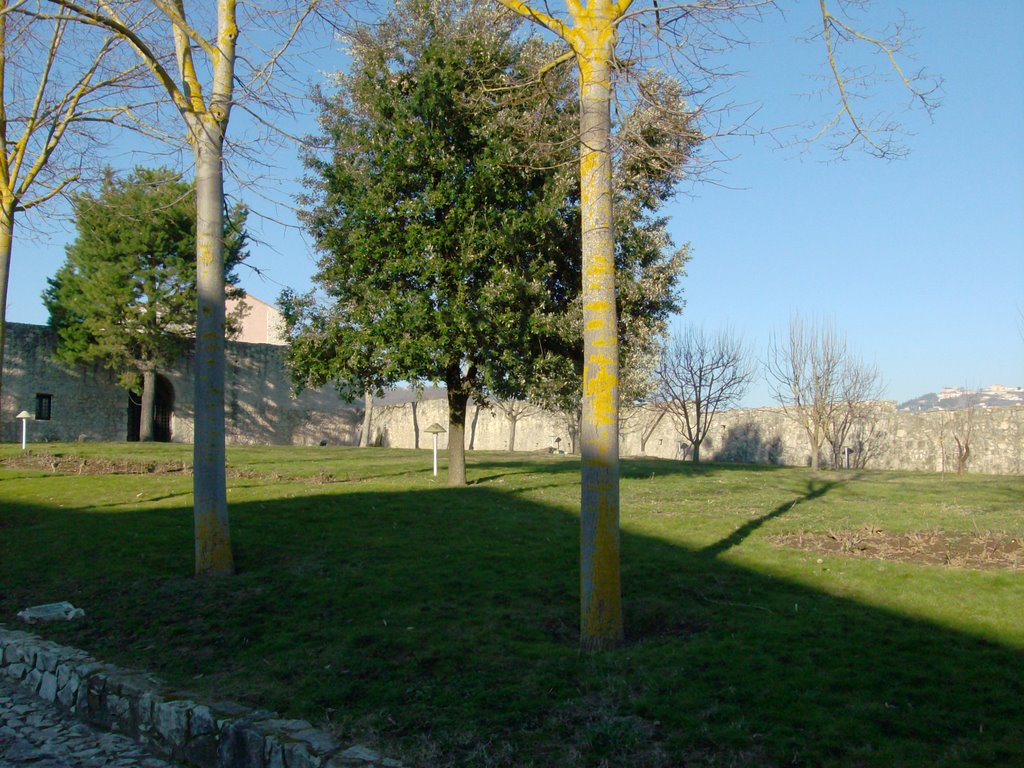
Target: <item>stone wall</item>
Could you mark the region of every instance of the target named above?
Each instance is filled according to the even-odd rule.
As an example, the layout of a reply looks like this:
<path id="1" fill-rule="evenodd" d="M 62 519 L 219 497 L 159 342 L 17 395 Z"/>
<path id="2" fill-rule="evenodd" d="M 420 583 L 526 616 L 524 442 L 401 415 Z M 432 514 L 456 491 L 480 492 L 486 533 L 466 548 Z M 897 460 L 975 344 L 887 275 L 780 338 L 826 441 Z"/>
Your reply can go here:
<path id="1" fill-rule="evenodd" d="M 75 440 L 84 435 L 90 439 L 118 441 L 127 439 L 128 393 L 101 367 L 96 365 L 71 368 L 55 363 L 53 355 L 56 345 L 56 337 L 49 327 L 14 323 L 8 323 L 6 329 L 2 398 L 0 405 L 0 439 L 7 441 L 20 440 L 21 426 L 15 417 L 22 409 L 34 414 L 37 395 L 44 394 L 52 396 L 50 420 L 28 421 L 28 437 L 29 441 Z"/>
<path id="2" fill-rule="evenodd" d="M 964 411 L 900 412 L 893 401 L 876 403 L 871 417 L 850 435 L 851 461 L 871 468 L 900 469 L 937 472 L 957 470 L 957 451 L 954 434 L 964 429 L 968 413 Z M 702 446 L 702 460 L 808 466 L 811 458 L 806 435 L 781 409 L 730 410 L 717 415 Z M 1024 474 L 1024 407 L 978 408 L 968 415 L 974 423 L 968 472 L 999 474 Z M 371 433 L 374 444 L 404 448 L 431 448 L 432 438 L 423 430 L 435 421 L 447 429 L 447 402 L 440 399 L 374 407 Z M 689 445 L 671 416 L 653 406 L 623 412 L 619 449 L 624 456 L 648 456 L 672 459 L 689 459 Z M 516 451 L 549 450 L 575 452 L 576 426 L 565 415 L 535 410 L 516 423 Z M 499 407 L 470 404 L 466 432 L 467 449 L 508 450 L 510 422 Z M 438 447 L 447 448 L 447 434 L 441 434 Z M 829 455 L 820 456 L 823 467 L 829 465 Z"/>
<path id="3" fill-rule="evenodd" d="M 34 413 L 37 394 L 52 395 L 52 419 L 28 421 L 29 441 L 126 440 L 129 396 L 102 367 L 64 367 L 53 360 L 56 338 L 48 327 L 10 323 L 7 329 L 3 397 L 0 407 L 0 440 L 19 441 L 21 428 L 14 416 L 22 409 Z M 229 342 L 227 348 L 226 396 L 226 439 L 229 444 L 356 444 L 359 435 L 361 406 L 343 403 L 331 387 L 292 395 L 283 346 Z M 956 471 L 957 451 L 954 436 L 970 416 L 974 430 L 968 472 L 1024 474 L 1024 407 L 997 407 L 960 411 L 899 412 L 893 402 L 876 403 L 871 417 L 850 440 L 854 460 L 869 467 L 937 471 Z M 811 462 L 806 438 L 801 429 L 779 409 L 730 410 L 717 416 L 701 449 L 704 460 L 807 465 Z M 447 429 L 447 403 L 442 397 L 397 405 L 374 406 L 370 441 L 380 446 L 431 448 L 434 439 L 424 430 L 435 422 Z M 689 458 L 689 446 L 671 417 L 654 406 L 624 411 L 621 427 L 621 453 L 626 456 L 646 455 L 672 459 Z M 557 450 L 572 453 L 576 448 L 576 424 L 566 416 L 528 407 L 516 423 L 515 451 Z M 508 450 L 512 427 L 508 417 L 498 405 L 470 404 L 465 443 L 469 450 Z M 193 360 L 188 357 L 163 374 L 173 388 L 172 441 L 191 442 L 193 435 Z M 439 435 L 439 447 L 447 449 L 447 432 Z"/>
<path id="4" fill-rule="evenodd" d="M 128 394 L 102 366 L 66 366 L 55 361 L 56 335 L 46 326 L 8 323 L 6 335 L 2 402 L 0 406 L 0 440 L 20 441 L 20 425 L 14 416 L 24 409 L 34 414 L 37 394 L 51 395 L 51 419 L 28 421 L 28 437 L 31 442 L 91 440 L 120 441 L 128 439 Z M 225 388 L 226 439 L 229 444 L 317 444 L 324 440 L 332 444 L 353 444 L 358 438 L 360 408 L 342 402 L 331 388 L 306 392 L 294 397 L 281 345 L 228 342 Z M 173 387 L 171 441 L 192 442 L 194 421 L 193 360 L 189 355 L 169 370 L 160 372 Z"/>

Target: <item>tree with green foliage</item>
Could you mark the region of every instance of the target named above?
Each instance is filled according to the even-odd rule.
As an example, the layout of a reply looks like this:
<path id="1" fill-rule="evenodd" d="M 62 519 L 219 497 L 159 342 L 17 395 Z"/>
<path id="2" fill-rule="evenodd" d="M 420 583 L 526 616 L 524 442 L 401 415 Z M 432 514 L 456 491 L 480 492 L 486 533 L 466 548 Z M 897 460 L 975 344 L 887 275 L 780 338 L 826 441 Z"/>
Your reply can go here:
<path id="1" fill-rule="evenodd" d="M 465 484 L 464 435 L 468 399 L 537 397 L 553 388 L 578 387 L 582 320 L 578 181 L 575 177 L 577 102 L 574 84 L 566 78 L 527 78 L 550 51 L 535 39 L 522 37 L 516 17 L 478 2 L 433 3 L 405 2 L 379 27 L 359 30 L 350 38 L 354 62 L 334 100 L 320 96 L 323 152 L 309 154 L 306 165 L 314 172 L 306 220 L 323 255 L 317 279 L 324 297 L 285 295 L 281 298 L 293 341 L 291 359 L 298 384 L 348 383 L 354 392 L 407 380 L 444 382 L 449 401 L 449 483 Z M 679 308 L 676 282 L 686 255 L 671 251 L 662 220 L 650 216 L 654 183 L 638 181 L 623 197 L 630 238 L 622 240 L 625 317 L 636 324 Z M 640 157 L 623 156 L 622 169 L 628 171 Z"/>
<path id="2" fill-rule="evenodd" d="M 379 388 L 402 380 L 442 382 L 446 387 L 449 407 L 449 484 L 465 484 L 464 441 L 467 401 L 506 392 L 539 338 L 552 333 L 560 315 L 549 284 L 562 278 L 560 262 L 573 257 L 571 146 L 563 141 L 564 114 L 574 111 L 572 88 L 564 81 L 519 86 L 545 52 L 539 42 L 518 36 L 518 21 L 479 2 L 432 3 L 406 1 L 377 26 L 357 29 L 349 38 L 353 63 L 349 73 L 338 77 L 339 93 L 331 99 L 319 94 L 323 149 L 304 158 L 311 173 L 305 220 L 322 255 L 316 280 L 328 302 L 288 295 L 281 297 L 292 338 L 291 362 L 299 383 L 347 382 L 358 390 Z"/>
<path id="3" fill-rule="evenodd" d="M 66 261 L 49 282 L 42 298 L 58 336 L 57 357 L 68 364 L 100 363 L 115 373 L 121 386 L 142 393 L 141 441 L 152 440 L 156 375 L 193 346 L 196 332 L 196 189 L 171 170 L 138 168 L 121 179 L 109 170 L 98 192 L 77 194 L 73 199 L 78 237 L 66 248 Z M 226 271 L 229 296 L 242 297 L 233 269 L 244 257 L 246 208 L 237 206 L 225 216 Z"/>

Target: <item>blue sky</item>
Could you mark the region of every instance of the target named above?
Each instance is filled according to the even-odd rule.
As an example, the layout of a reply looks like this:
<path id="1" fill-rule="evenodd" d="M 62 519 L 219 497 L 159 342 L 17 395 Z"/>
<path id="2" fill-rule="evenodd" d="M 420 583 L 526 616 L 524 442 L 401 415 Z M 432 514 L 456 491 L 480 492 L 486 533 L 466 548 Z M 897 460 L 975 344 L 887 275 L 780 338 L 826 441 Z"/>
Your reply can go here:
<path id="1" fill-rule="evenodd" d="M 732 159 L 719 165 L 713 181 L 689 188 L 666 209 L 676 242 L 690 241 L 694 256 L 684 282 L 686 309 L 672 327 L 691 322 L 713 329 L 727 324 L 742 335 L 755 354 L 763 358 L 771 332 L 784 332 L 791 313 L 831 320 L 846 332 L 851 346 L 881 370 L 889 398 L 901 401 L 946 386 L 1024 385 L 1024 141 L 1024 49 L 1018 36 L 1024 28 L 1024 2 L 989 0 L 968 4 L 951 0 L 919 0 L 902 4 L 878 1 L 866 21 L 870 26 L 906 11 L 916 33 L 913 49 L 919 63 L 944 78 L 942 106 L 931 121 L 918 110 L 904 113 L 910 157 L 887 163 L 857 153 L 839 161 L 822 145 L 790 144 L 786 139 L 808 135 L 808 128 L 781 131 L 773 138 L 721 140 L 713 150 Z M 823 61 L 817 46 L 794 40 L 814 22 L 815 2 L 793 6 L 784 18 L 747 29 L 759 44 L 729 60 L 747 74 L 732 83 L 732 102 L 762 105 L 755 120 L 766 127 L 807 123 L 828 114 L 828 106 L 812 96 Z M 284 286 L 305 290 L 315 266 L 309 244 L 296 228 L 275 223 L 293 221 L 288 206 L 297 187 L 284 179 L 266 196 L 280 200 L 277 206 L 247 194 L 245 199 L 268 220 L 252 219 L 257 239 L 251 261 L 265 276 L 245 271 L 242 286 L 256 296 L 272 302 Z M 66 235 L 16 239 L 7 317 L 14 322 L 46 323 L 39 295 L 62 261 Z M 905 101 L 897 89 L 886 85 L 867 109 Z M 746 405 L 770 405 L 767 387 L 759 382 L 747 393 Z M 328 55 L 319 64 L 326 71 L 342 64 Z M 284 175 L 298 174 L 284 158 Z"/>
<path id="2" fill-rule="evenodd" d="M 735 140 L 727 149 L 735 158 L 722 168 L 721 180 L 733 189 L 703 185 L 671 206 L 672 231 L 678 241 L 690 241 L 695 252 L 685 283 L 687 307 L 677 326 L 692 322 L 713 328 L 727 323 L 742 334 L 757 353 L 764 355 L 771 332 L 784 332 L 792 312 L 834 320 L 866 361 L 877 363 L 887 385 L 887 397 L 901 401 L 946 386 L 1024 385 L 1024 331 L 1019 328 L 1024 307 L 1024 143 L 1024 50 L 1018 35 L 1024 28 L 1024 3 L 985 1 L 968 4 L 937 0 L 904 5 L 917 33 L 914 49 L 919 62 L 944 78 L 943 103 L 931 122 L 920 112 L 904 113 L 911 153 L 907 159 L 887 163 L 863 155 L 837 162 L 823 146 L 778 148 L 768 141 Z M 775 24 L 763 31 L 766 43 L 740 87 L 744 96 L 763 93 L 764 121 L 793 122 L 827 113 L 821 105 L 801 96 L 815 87 L 804 76 L 816 48 L 787 41 L 787 36 L 802 29 L 791 13 L 788 28 Z M 746 403 L 759 406 L 770 402 L 766 385 L 753 386 Z M 875 15 L 890 13 L 895 4 L 878 2 Z"/>

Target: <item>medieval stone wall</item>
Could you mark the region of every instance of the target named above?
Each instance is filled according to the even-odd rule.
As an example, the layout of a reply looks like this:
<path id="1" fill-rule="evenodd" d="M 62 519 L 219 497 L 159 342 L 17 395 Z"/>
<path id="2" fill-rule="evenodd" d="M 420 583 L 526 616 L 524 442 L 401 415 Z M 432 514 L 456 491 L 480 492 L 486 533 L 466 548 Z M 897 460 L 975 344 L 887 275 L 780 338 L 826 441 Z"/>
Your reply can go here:
<path id="1" fill-rule="evenodd" d="M 51 411 L 49 420 L 29 420 L 27 433 L 29 441 L 76 440 L 81 436 L 97 440 L 121 441 L 127 438 L 128 394 L 101 366 L 69 367 L 55 362 L 56 335 L 47 327 L 8 322 L 6 330 L 0 429 L 0 439 L 7 441 L 20 440 L 21 426 L 15 417 L 23 409 L 35 415 L 37 395 L 50 395 Z"/>
<path id="2" fill-rule="evenodd" d="M 55 336 L 48 327 L 11 323 L 7 327 L 3 395 L 0 405 L 0 440 L 19 441 L 21 427 L 15 416 L 24 409 L 34 414 L 37 395 L 51 396 L 51 419 L 28 421 L 29 441 L 126 440 L 128 432 L 128 393 L 100 366 L 70 367 L 54 362 Z M 876 404 L 871 417 L 849 438 L 853 462 L 876 468 L 951 472 L 957 469 L 956 437 L 963 435 L 969 418 L 972 431 L 969 472 L 1001 474 L 1024 474 L 1024 407 L 997 407 L 960 411 L 899 412 L 891 401 Z M 225 393 L 226 437 L 228 444 L 357 444 L 362 408 L 341 402 L 331 387 L 293 395 L 282 346 L 229 342 Z M 809 465 L 810 456 L 804 431 L 779 409 L 730 410 L 717 416 L 701 449 L 704 460 Z M 436 423 L 447 429 L 447 403 L 443 398 L 374 407 L 370 438 L 373 444 L 406 448 L 431 448 L 434 438 L 424 430 Z M 654 406 L 624 411 L 621 427 L 621 455 L 645 455 L 671 459 L 689 459 L 690 448 L 671 416 Z M 577 430 L 572 418 L 528 407 L 516 422 L 514 450 L 576 452 Z M 465 438 L 468 450 L 509 450 L 511 420 L 499 406 L 470 404 Z M 162 374 L 173 388 L 171 440 L 190 443 L 193 435 L 193 362 L 190 356 Z M 447 431 L 439 436 L 439 448 L 447 448 Z"/>
<path id="3" fill-rule="evenodd" d="M 47 421 L 31 419 L 28 424 L 28 437 L 31 442 L 91 440 L 124 441 L 128 434 L 128 394 L 102 366 L 66 366 L 55 361 L 56 335 L 46 326 L 8 323 L 5 344 L 3 398 L 0 408 L 0 439 L 10 441 L 20 440 L 20 425 L 14 416 L 24 409 L 34 414 L 37 394 L 51 395 L 51 418 Z M 277 345 L 228 342 L 225 390 L 226 439 L 229 444 L 317 444 L 324 440 L 332 444 L 352 444 L 358 439 L 359 409 L 340 401 L 333 389 L 307 391 L 294 398 L 284 358 L 284 348 Z M 194 421 L 193 360 L 189 355 L 168 371 L 159 371 L 173 387 L 171 438 L 174 442 L 192 442 Z"/>
<path id="4" fill-rule="evenodd" d="M 996 474 L 1024 474 L 1024 407 L 980 408 L 969 414 L 963 411 L 899 412 L 894 402 L 877 403 L 870 418 L 850 435 L 851 464 L 874 468 L 956 472 L 958 452 L 954 435 L 963 434 L 968 417 L 972 420 L 971 453 L 967 468 L 968 472 Z M 702 460 L 808 466 L 811 459 L 806 434 L 779 408 L 726 411 L 717 415 L 701 448 Z M 374 407 L 371 431 L 373 444 L 405 448 L 431 448 L 433 438 L 423 430 L 435 422 L 447 428 L 447 402 L 440 399 L 406 404 Z M 620 434 L 620 451 L 623 456 L 648 456 L 679 460 L 690 458 L 689 445 L 671 416 L 655 407 L 625 411 Z M 516 422 L 516 451 L 575 451 L 576 427 L 565 415 L 536 411 Z M 508 418 L 498 407 L 479 407 L 470 403 L 466 432 L 467 450 L 507 450 L 511 430 Z M 447 448 L 447 433 L 439 436 L 439 448 Z M 830 455 L 821 455 L 822 466 L 829 466 Z"/>

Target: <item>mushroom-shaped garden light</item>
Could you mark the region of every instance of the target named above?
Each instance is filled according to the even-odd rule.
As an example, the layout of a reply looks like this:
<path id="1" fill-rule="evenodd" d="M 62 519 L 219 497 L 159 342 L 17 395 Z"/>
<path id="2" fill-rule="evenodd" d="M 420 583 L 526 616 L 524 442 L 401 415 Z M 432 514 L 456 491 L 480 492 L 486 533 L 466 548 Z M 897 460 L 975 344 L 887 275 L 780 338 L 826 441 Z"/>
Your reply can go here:
<path id="1" fill-rule="evenodd" d="M 27 421 L 34 417 L 28 411 L 24 410 L 16 415 L 16 418 L 22 422 L 22 450 L 26 450 L 27 434 Z"/>
<path id="2" fill-rule="evenodd" d="M 436 478 L 438 469 L 437 468 L 438 435 L 446 432 L 446 430 L 439 424 L 435 422 L 423 430 L 433 436 L 433 474 Z"/>

